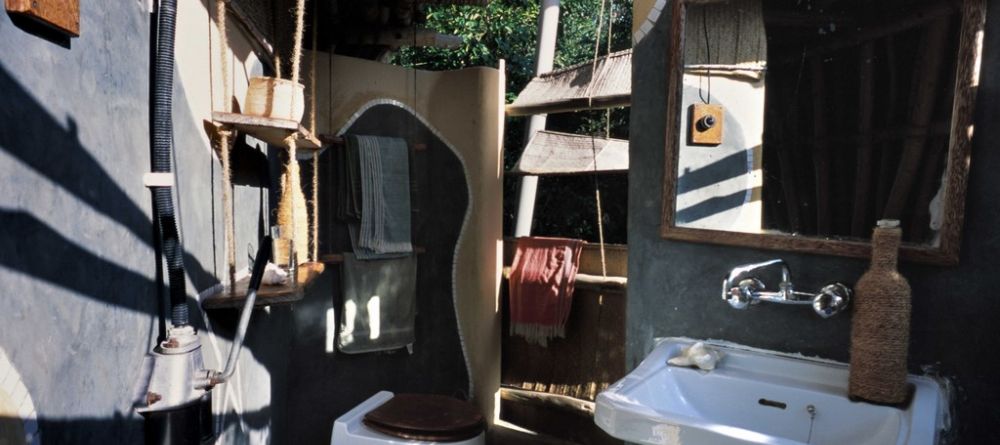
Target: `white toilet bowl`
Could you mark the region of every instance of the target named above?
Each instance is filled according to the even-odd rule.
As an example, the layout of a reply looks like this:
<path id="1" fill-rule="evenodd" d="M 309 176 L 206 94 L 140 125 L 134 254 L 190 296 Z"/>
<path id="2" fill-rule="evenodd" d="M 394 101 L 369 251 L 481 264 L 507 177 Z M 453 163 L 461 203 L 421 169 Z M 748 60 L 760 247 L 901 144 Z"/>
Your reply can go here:
<path id="1" fill-rule="evenodd" d="M 388 435 L 374 430 L 366 426 L 363 421 L 366 414 L 382 405 L 394 397 L 394 393 L 382 390 L 337 419 L 334 424 L 331 440 L 331 445 L 386 445 L 390 444 L 403 445 L 429 445 L 445 443 L 453 445 L 485 445 L 485 432 L 471 439 L 447 442 L 434 442 L 405 439 Z"/>

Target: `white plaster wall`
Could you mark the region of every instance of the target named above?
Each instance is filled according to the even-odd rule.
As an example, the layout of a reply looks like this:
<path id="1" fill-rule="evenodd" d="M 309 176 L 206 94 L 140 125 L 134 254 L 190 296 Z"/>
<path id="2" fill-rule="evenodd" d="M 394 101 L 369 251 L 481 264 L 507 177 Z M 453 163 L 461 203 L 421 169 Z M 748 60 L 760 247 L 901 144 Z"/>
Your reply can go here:
<path id="1" fill-rule="evenodd" d="M 685 74 L 683 80 L 682 116 L 679 133 L 675 136 L 679 139 L 678 177 L 682 177 L 686 172 L 717 167 L 719 161 L 734 156 L 743 156 L 741 173 L 737 175 L 726 175 L 715 182 L 677 194 L 676 209 L 680 210 L 708 202 L 715 198 L 724 197 L 742 193 L 741 205 L 730 208 L 720 207 L 709 216 L 687 221 L 678 221 L 679 226 L 697 228 L 756 233 L 761 231 L 762 218 L 761 188 L 763 183 L 762 158 L 762 142 L 765 92 L 763 75 L 756 81 L 741 77 L 711 76 L 710 100 L 712 104 L 723 105 L 725 113 L 723 143 L 718 146 L 696 146 L 687 144 L 690 122 L 690 117 L 687 111 L 691 105 L 702 102 L 699 89 L 708 100 L 708 76 L 700 74 Z"/>
<path id="2" fill-rule="evenodd" d="M 412 110 L 440 135 L 462 161 L 470 190 L 470 206 L 454 259 L 455 303 L 470 374 L 473 398 L 485 416 L 492 421 L 500 377 L 500 333 L 499 290 L 502 265 L 502 150 L 504 90 L 504 72 L 493 68 L 472 68 L 454 71 L 436 72 L 414 70 L 357 59 L 335 56 L 332 60 L 321 58 L 318 64 L 318 97 L 329 98 L 329 103 L 319 102 L 317 127 L 320 132 L 337 131 L 356 113 L 368 104 L 381 100 L 397 101 Z"/>

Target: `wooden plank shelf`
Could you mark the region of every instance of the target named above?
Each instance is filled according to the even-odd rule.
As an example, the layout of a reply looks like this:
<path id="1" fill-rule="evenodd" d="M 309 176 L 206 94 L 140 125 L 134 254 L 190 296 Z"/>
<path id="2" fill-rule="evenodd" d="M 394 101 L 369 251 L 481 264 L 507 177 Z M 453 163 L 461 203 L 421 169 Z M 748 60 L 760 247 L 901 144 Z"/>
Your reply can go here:
<path id="1" fill-rule="evenodd" d="M 320 262 L 327 264 L 339 264 L 343 263 L 344 259 L 344 255 L 341 253 L 332 253 L 328 254 L 320 255 Z M 413 254 L 422 254 L 426 252 L 426 249 L 422 247 L 417 247 L 415 246 L 413 250 Z"/>
<path id="2" fill-rule="evenodd" d="M 593 416 L 595 409 L 595 402 L 559 394 L 529 390 L 508 386 L 502 386 L 500 390 L 501 399 L 507 401 L 521 402 L 546 407 L 567 410 L 579 413 L 586 416 Z"/>
<path id="3" fill-rule="evenodd" d="M 519 175 L 574 175 L 603 173 L 627 173 L 629 166 L 629 142 L 626 140 L 606 138 L 541 130 L 534 135 L 524 149 L 516 165 L 508 174 Z"/>
<path id="4" fill-rule="evenodd" d="M 343 137 L 341 136 L 326 134 L 320 134 L 318 137 L 320 141 L 324 144 L 339 148 L 342 148 L 346 143 Z M 428 149 L 428 145 L 424 143 L 415 143 L 411 145 L 414 151 L 424 151 Z"/>
<path id="5" fill-rule="evenodd" d="M 291 135 L 297 135 L 297 149 L 311 152 L 307 153 L 300 153 L 300 159 L 312 157 L 311 151 L 322 151 L 323 145 L 321 141 L 307 129 L 298 122 L 293 120 L 272 118 L 235 113 L 213 112 L 212 117 L 214 122 L 220 126 L 233 128 L 243 133 L 248 134 L 269 144 L 280 147 L 286 147 L 285 140 Z"/>
<path id="6" fill-rule="evenodd" d="M 281 285 L 261 285 L 254 303 L 255 307 L 265 306 L 277 304 L 288 304 L 302 299 L 306 288 L 314 282 L 322 273 L 325 268 L 324 264 L 320 262 L 312 262 L 299 265 L 297 283 Z M 214 309 L 241 309 L 246 300 L 248 286 L 250 277 L 246 276 L 235 283 L 235 292 L 231 293 L 225 290 L 204 299 L 201 303 L 203 308 L 207 310 Z"/>

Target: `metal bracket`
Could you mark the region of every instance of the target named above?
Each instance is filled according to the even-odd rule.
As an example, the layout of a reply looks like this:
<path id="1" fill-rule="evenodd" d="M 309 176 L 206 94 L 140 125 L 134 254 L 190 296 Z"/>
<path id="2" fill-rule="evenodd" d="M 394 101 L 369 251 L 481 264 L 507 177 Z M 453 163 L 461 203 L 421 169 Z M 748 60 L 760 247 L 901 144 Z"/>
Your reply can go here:
<path id="1" fill-rule="evenodd" d="M 174 177 L 172 173 L 160 172 L 148 172 L 143 175 L 143 185 L 149 188 L 156 187 L 174 187 Z"/>

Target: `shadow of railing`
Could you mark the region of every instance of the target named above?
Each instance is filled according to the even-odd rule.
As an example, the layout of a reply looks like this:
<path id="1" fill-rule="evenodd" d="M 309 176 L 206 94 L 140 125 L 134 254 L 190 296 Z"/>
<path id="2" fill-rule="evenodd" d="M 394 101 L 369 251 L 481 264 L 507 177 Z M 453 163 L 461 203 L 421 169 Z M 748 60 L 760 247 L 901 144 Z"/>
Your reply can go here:
<path id="1" fill-rule="evenodd" d="M 155 250 L 153 220 L 115 181 L 101 163 L 96 160 L 78 138 L 76 121 L 70 116 L 65 127 L 50 114 L 4 67 L 0 64 L 0 96 L 4 101 L 4 106 L 0 108 L 0 149 L 19 160 L 25 165 L 97 212 L 118 223 L 143 243 Z M 71 240 L 66 239 L 44 222 L 26 214 L 7 210 L 2 216 L 20 225 L 5 226 L 4 241 L 25 247 L 15 258 L 4 259 L 5 264 L 24 273 L 79 292 L 92 298 L 105 300 L 109 298 L 106 293 L 93 293 L 92 285 L 85 283 L 103 275 L 101 270 L 92 268 L 84 275 L 76 277 L 67 266 L 75 264 L 99 264 L 117 273 L 127 270 L 109 261 L 99 258 Z M 203 268 L 199 261 L 189 252 L 185 252 L 185 263 L 190 279 L 196 283 L 217 282 L 213 274 Z M 125 280 L 153 292 L 155 283 L 134 273 Z M 24 239 L 35 239 L 41 247 L 23 246 Z M 60 251 L 72 252 L 73 256 L 57 257 L 50 253 Z M 123 302 L 124 306 L 139 310 L 139 305 Z M 38 237 L 40 233 L 47 234 L 45 240 Z"/>

